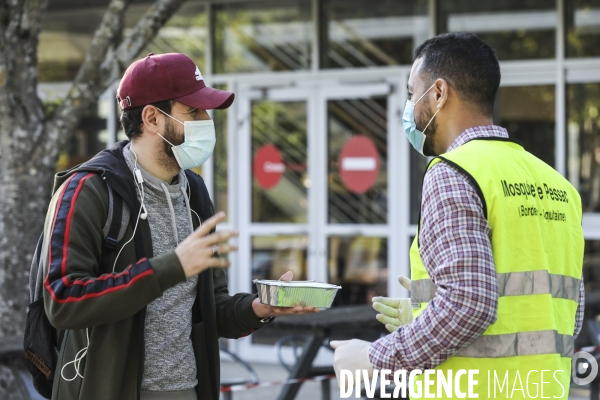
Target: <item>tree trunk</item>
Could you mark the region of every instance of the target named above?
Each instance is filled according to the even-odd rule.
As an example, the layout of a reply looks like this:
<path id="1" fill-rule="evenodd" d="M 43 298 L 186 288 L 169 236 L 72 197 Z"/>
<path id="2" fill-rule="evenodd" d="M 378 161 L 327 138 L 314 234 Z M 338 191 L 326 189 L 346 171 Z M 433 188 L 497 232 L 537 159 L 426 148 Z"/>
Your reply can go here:
<path id="1" fill-rule="evenodd" d="M 26 306 L 29 302 L 28 275 L 33 244 L 41 231 L 49 194 L 48 183 L 54 169 L 51 158 L 32 157 L 45 134 L 43 106 L 36 94 L 37 74 L 37 48 L 42 16 L 46 8 L 46 0 L 17 1 L 10 0 L 0 4 L 0 221 L 0 340 L 4 345 L 0 370 L 0 398 L 18 399 L 23 397 L 12 367 L 20 361 L 16 350 L 23 332 Z"/>
<path id="2" fill-rule="evenodd" d="M 2 34 L 0 38 L 0 337 L 19 335 L 23 330 L 25 308 L 29 299 L 27 285 L 32 249 L 41 230 L 49 193 L 48 180 L 54 171 L 53 161 L 47 157 L 31 157 L 45 136 L 44 114 L 43 107 L 36 93 L 37 77 L 37 48 L 42 16 L 47 4 L 45 0 L 17 1 L 13 0 L 0 6 L 0 15 L 8 15 L 0 23 Z"/>
<path id="3" fill-rule="evenodd" d="M 16 368 L 22 364 L 22 339 L 29 296 L 28 279 L 31 259 L 38 238 L 42 231 L 51 191 L 59 151 L 65 146 L 88 106 L 93 103 L 106 88 L 121 76 L 125 69 L 148 43 L 153 40 L 159 30 L 185 0 L 156 0 L 129 35 L 122 38 L 124 14 L 132 0 L 111 0 L 100 26 L 96 32 L 88 53 L 68 93 L 51 120 L 46 120 L 42 103 L 37 95 L 37 51 L 43 16 L 47 6 L 47 0 L 0 0 L 0 399 L 18 399 L 27 398 L 16 376 Z"/>

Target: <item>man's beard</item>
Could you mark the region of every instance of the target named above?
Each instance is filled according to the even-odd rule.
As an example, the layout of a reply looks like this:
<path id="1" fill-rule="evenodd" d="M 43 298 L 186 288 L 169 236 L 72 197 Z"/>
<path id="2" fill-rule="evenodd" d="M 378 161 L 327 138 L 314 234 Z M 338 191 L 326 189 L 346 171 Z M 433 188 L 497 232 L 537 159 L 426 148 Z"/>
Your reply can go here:
<path id="1" fill-rule="evenodd" d="M 169 171 L 179 170 L 179 166 L 172 150 L 171 144 L 177 146 L 182 144 L 185 139 L 183 135 L 177 133 L 173 124 L 167 119 L 163 136 L 164 138 L 162 150 L 157 149 L 156 160 L 162 167 Z M 171 143 L 172 144 L 167 143 L 167 141 Z"/>
<path id="2" fill-rule="evenodd" d="M 437 134 L 437 124 L 435 120 L 432 121 L 431 120 L 434 115 L 430 108 L 430 103 L 428 98 L 426 98 L 424 103 L 421 108 L 423 110 L 420 116 L 417 116 L 415 121 L 417 129 L 421 131 L 427 126 L 426 130 L 424 133 L 426 137 L 423 147 L 423 154 L 426 156 L 438 156 L 434 149 L 434 140 Z M 431 121 L 431 122 L 428 127 L 427 125 Z"/>

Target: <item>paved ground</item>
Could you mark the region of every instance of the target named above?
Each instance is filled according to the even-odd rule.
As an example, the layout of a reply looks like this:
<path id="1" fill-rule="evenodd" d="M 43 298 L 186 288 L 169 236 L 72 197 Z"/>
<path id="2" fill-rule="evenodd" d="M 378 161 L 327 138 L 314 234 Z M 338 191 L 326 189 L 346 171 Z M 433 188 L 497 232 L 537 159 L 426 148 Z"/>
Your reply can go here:
<path id="1" fill-rule="evenodd" d="M 281 389 L 282 385 L 262 388 L 255 388 L 233 393 L 232 400 L 276 400 Z M 253 363 L 251 364 L 258 376 L 261 382 L 284 381 L 287 377 L 287 371 L 278 365 Z M 296 399 L 301 400 L 319 400 L 322 398 L 321 393 L 321 382 L 308 382 L 303 384 Z M 247 377 L 248 375 L 239 366 L 229 362 L 222 362 L 222 366 L 221 370 L 222 379 L 229 378 Z M 572 388 L 570 392 L 569 400 L 589 400 L 589 393 L 588 389 Z M 338 386 L 335 380 L 330 380 L 331 396 L 331 400 L 337 400 L 341 398 Z M 352 398 L 355 398 L 353 394 Z"/>
<path id="2" fill-rule="evenodd" d="M 271 386 L 273 387 L 257 388 L 251 389 L 239 392 L 234 392 L 232 396 L 232 400 L 256 400 L 254 399 L 267 400 L 276 399 L 283 386 Z M 288 372 L 282 367 L 278 365 L 253 363 L 251 364 L 257 374 L 261 383 L 262 382 L 283 381 L 287 379 Z M 305 382 L 302 386 L 296 399 L 300 399 L 321 400 L 321 382 Z M 239 366 L 229 362 L 222 361 L 221 366 L 221 376 L 223 380 L 227 378 L 249 376 Z M 330 380 L 331 395 L 331 399 L 334 400 L 340 399 L 339 393 L 339 389 L 335 380 Z"/>

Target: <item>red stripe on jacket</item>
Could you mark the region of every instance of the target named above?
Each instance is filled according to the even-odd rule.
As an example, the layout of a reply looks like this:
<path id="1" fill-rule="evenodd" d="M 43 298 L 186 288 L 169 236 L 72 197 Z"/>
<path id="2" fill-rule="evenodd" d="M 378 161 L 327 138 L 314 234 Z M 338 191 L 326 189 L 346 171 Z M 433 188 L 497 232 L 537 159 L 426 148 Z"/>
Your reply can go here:
<path id="1" fill-rule="evenodd" d="M 77 174 L 74 174 L 70 177 L 69 177 L 61 191 L 57 205 L 55 209 L 54 217 L 52 223 L 52 227 L 50 231 L 50 237 L 45 239 L 49 240 L 48 241 L 48 269 L 47 274 L 45 280 L 45 286 L 49 286 L 49 281 L 50 267 L 52 263 L 51 238 L 55 228 L 55 225 L 63 198 L 66 191 L 70 182 L 75 176 Z"/>
<path id="2" fill-rule="evenodd" d="M 51 296 L 54 302 L 61 304 L 77 302 L 85 300 L 90 298 L 94 298 L 123 289 L 140 279 L 153 274 L 155 272 L 151 269 L 149 269 L 131 279 L 128 283 L 113 287 L 110 287 L 101 292 L 94 293 L 90 293 L 80 297 L 70 296 L 65 299 L 61 299 L 57 298 L 54 292 L 50 291 Z"/>
<path id="3" fill-rule="evenodd" d="M 72 285 L 77 285 L 86 286 L 96 281 L 100 281 L 107 280 L 110 278 L 118 279 L 121 276 L 130 274 L 130 271 L 133 266 L 142 263 L 148 259 L 144 257 L 138 261 L 134 264 L 130 264 L 126 269 L 116 274 L 112 273 L 103 275 L 92 280 L 85 280 L 77 279 L 72 282 Z"/>
<path id="4" fill-rule="evenodd" d="M 64 236 L 63 253 L 63 258 L 61 266 L 61 272 L 63 283 L 68 286 L 69 284 L 68 278 L 66 276 L 66 267 L 68 255 L 68 245 L 72 218 L 75 208 L 76 201 L 85 181 L 86 180 L 94 175 L 93 173 L 89 173 L 81 178 L 71 200 L 71 203 L 66 223 Z M 58 204 L 58 208 L 60 208 L 60 204 L 64 195 L 66 188 Z M 76 177 L 76 174 L 72 175 Z M 51 240 L 50 243 L 51 246 Z"/>

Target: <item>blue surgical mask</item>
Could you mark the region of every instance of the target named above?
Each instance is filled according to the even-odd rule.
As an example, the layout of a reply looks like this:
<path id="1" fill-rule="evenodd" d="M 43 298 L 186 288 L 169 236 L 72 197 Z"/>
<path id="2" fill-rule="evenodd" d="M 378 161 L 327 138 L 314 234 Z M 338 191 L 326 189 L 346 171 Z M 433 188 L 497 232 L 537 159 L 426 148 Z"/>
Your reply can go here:
<path id="1" fill-rule="evenodd" d="M 415 102 L 407 99 L 402 118 L 404 131 L 409 141 L 418 152 L 423 155 L 423 149 L 426 137 L 424 133 L 439 111 L 438 109 L 426 126 L 423 132 L 417 129 L 414 114 L 414 110 L 417 103 L 434 87 L 435 83 Z"/>
<path id="2" fill-rule="evenodd" d="M 184 141 L 181 145 L 175 146 L 159 134 L 161 138 L 171 145 L 173 153 L 181 169 L 189 169 L 197 167 L 201 165 L 209 159 L 213 152 L 215 146 L 216 140 L 214 124 L 213 120 L 189 121 L 182 122 L 159 109 L 164 114 L 184 125 Z"/>

